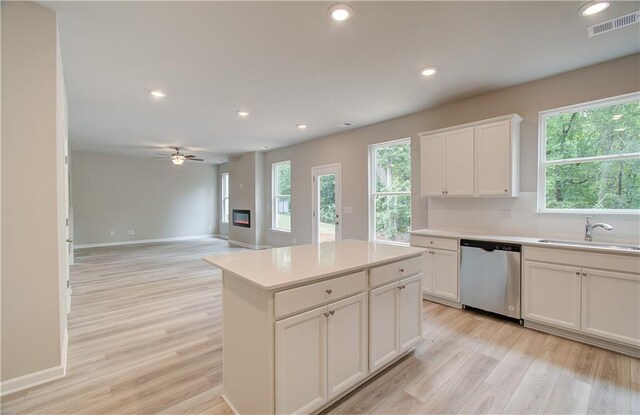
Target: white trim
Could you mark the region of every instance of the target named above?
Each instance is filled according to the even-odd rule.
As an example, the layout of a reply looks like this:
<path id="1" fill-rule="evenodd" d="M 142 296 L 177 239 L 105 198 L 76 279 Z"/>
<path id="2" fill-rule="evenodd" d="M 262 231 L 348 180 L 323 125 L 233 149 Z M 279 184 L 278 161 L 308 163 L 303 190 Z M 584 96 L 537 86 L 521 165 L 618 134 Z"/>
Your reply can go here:
<path id="1" fill-rule="evenodd" d="M 116 242 L 112 242 L 89 244 L 74 245 L 74 249 L 78 249 L 100 247 L 127 245 L 150 243 L 161 242 L 181 241 L 188 240 L 206 239 L 215 237 L 217 235 L 211 234 L 206 235 L 188 236 L 163 238 L 140 240 L 120 241 Z"/>
<path id="2" fill-rule="evenodd" d="M 611 160 L 634 159 L 640 157 L 640 153 L 600 156 L 546 161 L 546 121 L 548 117 L 561 114 L 577 112 L 586 109 L 595 109 L 605 107 L 614 104 L 621 104 L 640 100 L 640 92 L 634 92 L 632 93 L 586 102 L 548 110 L 540 111 L 538 117 L 538 151 L 537 200 L 536 205 L 538 213 L 581 214 L 585 214 L 594 215 L 598 214 L 613 215 L 619 215 L 638 214 L 640 210 L 632 209 L 568 209 L 546 208 L 546 167 L 552 165 L 573 164 L 585 162 L 593 162 Z"/>
<path id="3" fill-rule="evenodd" d="M 257 250 L 270 249 L 273 247 L 269 245 L 254 245 L 230 239 L 228 240 L 230 244 L 235 245 L 246 248 L 251 249 Z"/>
<path id="4" fill-rule="evenodd" d="M 384 142 L 372 144 L 368 146 L 368 239 L 370 242 L 381 243 L 404 246 L 409 246 L 409 242 L 405 243 L 401 242 L 379 240 L 375 239 L 375 224 L 374 220 L 375 214 L 375 196 L 409 195 L 411 201 L 412 198 L 411 189 L 407 191 L 397 192 L 374 192 L 375 165 L 373 160 L 376 149 L 394 145 L 409 144 L 410 150 L 411 153 L 411 137 L 405 137 L 407 138 L 396 139 Z M 413 182 L 413 177 L 410 178 Z M 410 202 L 410 209 L 412 208 Z"/>
<path id="5" fill-rule="evenodd" d="M 480 120 L 464 124 L 457 125 L 439 129 L 435 130 L 431 130 L 423 132 L 416 134 L 420 137 L 437 133 L 441 133 L 449 131 L 461 129 L 469 127 L 474 127 L 479 125 L 497 122 L 502 121 L 507 121 L 520 122 L 524 119 L 517 114 L 513 113 L 514 114 L 510 114 L 493 118 Z"/>
<path id="6" fill-rule="evenodd" d="M 342 239 L 342 230 L 344 215 L 342 208 L 342 194 L 341 163 L 331 163 L 329 164 L 319 165 L 311 167 L 312 188 L 312 217 L 312 243 L 319 243 L 319 212 L 316 212 L 319 202 L 318 195 L 319 189 L 316 180 L 317 176 L 334 174 L 336 176 L 335 189 L 335 200 L 336 214 L 338 217 L 338 225 L 336 225 L 335 238 L 336 241 Z"/>
<path id="7" fill-rule="evenodd" d="M 229 238 L 229 236 L 224 234 L 214 234 L 213 237 L 219 238 L 221 239 L 228 240 Z"/>
<path id="8" fill-rule="evenodd" d="M 233 415 L 240 415 L 231 402 L 225 395 L 226 394 L 221 394 L 221 397 L 223 400 L 227 405 L 231 411 Z"/>
<path id="9" fill-rule="evenodd" d="M 65 366 L 61 365 L 53 367 L 7 380 L 0 382 L 0 396 L 4 396 L 22 390 L 40 385 L 60 378 L 64 377 L 66 373 Z"/>
<path id="10" fill-rule="evenodd" d="M 66 328 L 65 331 L 64 339 L 63 340 L 61 360 L 62 361 L 63 375 L 66 375 L 67 368 L 68 352 L 68 347 L 69 339 L 68 328 Z"/>
<path id="11" fill-rule="evenodd" d="M 228 218 L 225 218 L 225 199 L 229 199 L 229 172 L 222 172 L 220 176 L 221 183 L 220 186 L 220 222 L 228 225 L 231 213 L 232 212 L 228 211 L 227 214 Z M 226 184 L 224 179 L 226 176 Z M 230 203 L 229 205 L 229 209 L 230 211 Z"/>

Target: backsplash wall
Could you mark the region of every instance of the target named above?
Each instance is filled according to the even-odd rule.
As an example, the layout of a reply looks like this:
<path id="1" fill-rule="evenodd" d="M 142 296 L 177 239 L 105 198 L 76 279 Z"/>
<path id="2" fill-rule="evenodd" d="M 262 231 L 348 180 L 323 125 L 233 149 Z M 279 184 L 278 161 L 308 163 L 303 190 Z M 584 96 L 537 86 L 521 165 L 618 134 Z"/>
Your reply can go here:
<path id="1" fill-rule="evenodd" d="M 518 198 L 430 198 L 428 202 L 428 221 L 430 229 L 464 231 L 491 234 L 581 240 L 584 236 L 585 214 L 549 213 L 537 213 L 536 192 L 521 192 Z M 612 215 L 599 214 L 591 216 L 593 222 L 605 222 L 615 227 L 613 231 L 595 229 L 593 233 L 593 242 L 614 242 L 640 245 L 640 214 Z"/>

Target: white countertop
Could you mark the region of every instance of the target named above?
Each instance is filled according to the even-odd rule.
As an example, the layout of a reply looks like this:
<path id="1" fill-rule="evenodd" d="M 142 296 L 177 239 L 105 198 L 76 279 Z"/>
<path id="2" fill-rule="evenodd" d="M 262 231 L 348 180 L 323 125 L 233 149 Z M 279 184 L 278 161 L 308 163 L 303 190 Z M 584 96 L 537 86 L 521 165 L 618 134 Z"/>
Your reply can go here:
<path id="1" fill-rule="evenodd" d="M 581 243 L 580 246 L 558 243 L 544 243 L 539 240 L 544 239 L 554 240 L 557 238 L 547 238 L 518 236 L 496 235 L 483 234 L 471 232 L 439 230 L 433 229 L 422 229 L 411 231 L 411 235 L 422 236 L 427 236 L 460 239 L 471 239 L 509 243 L 514 243 L 526 245 L 553 248 L 585 250 L 621 254 L 626 254 L 640 256 L 640 251 L 635 251 L 612 247 L 615 246 L 634 246 L 634 245 L 611 243 L 591 243 L 577 240 L 573 241 L 566 239 L 567 242 L 574 242 Z"/>
<path id="2" fill-rule="evenodd" d="M 410 247 L 354 240 L 341 240 L 343 241 L 304 245 L 205 257 L 205 261 L 217 266 L 265 290 L 276 290 L 333 276 L 419 255 L 425 251 L 421 248 Z"/>

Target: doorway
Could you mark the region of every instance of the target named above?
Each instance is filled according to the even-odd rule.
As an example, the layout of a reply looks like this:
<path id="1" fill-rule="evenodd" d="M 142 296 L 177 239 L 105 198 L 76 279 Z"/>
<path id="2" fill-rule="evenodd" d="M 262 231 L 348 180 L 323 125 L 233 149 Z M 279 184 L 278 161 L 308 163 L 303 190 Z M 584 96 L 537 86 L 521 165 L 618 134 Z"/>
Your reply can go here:
<path id="1" fill-rule="evenodd" d="M 332 164 L 312 167 L 312 189 L 313 201 L 312 199 L 313 239 L 313 243 L 333 242 L 341 239 L 341 231 L 342 225 L 341 215 L 342 211 L 341 198 L 341 164 Z"/>

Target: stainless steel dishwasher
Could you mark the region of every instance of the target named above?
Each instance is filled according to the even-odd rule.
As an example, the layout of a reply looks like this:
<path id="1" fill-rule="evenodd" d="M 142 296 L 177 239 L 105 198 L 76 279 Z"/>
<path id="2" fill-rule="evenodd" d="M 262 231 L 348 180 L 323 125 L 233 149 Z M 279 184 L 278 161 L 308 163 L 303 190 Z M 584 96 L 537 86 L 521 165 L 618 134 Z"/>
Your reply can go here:
<path id="1" fill-rule="evenodd" d="M 464 239 L 459 242 L 461 247 L 460 286 L 461 304 L 514 318 L 521 319 L 521 245 L 496 242 L 471 240 Z"/>

